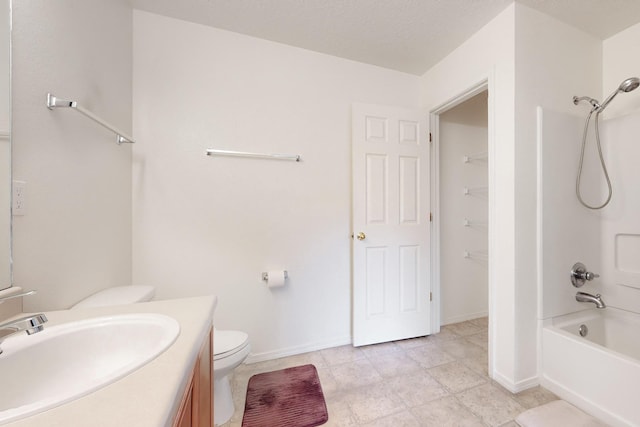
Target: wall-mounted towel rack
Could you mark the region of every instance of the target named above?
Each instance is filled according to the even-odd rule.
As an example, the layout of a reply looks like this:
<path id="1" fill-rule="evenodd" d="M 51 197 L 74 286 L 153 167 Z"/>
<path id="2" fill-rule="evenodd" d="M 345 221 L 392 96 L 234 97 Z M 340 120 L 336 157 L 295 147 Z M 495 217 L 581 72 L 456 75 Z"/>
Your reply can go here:
<path id="1" fill-rule="evenodd" d="M 56 97 L 50 93 L 47 94 L 47 108 L 51 109 L 63 107 L 74 109 L 107 129 L 115 133 L 117 136 L 116 140 L 118 144 L 125 143 L 134 143 L 133 138 L 115 128 L 115 127 L 103 120 L 81 106 L 75 101 L 63 100 Z"/>
<path id="2" fill-rule="evenodd" d="M 484 251 L 473 251 L 465 250 L 463 253 L 463 257 L 466 259 L 473 259 L 488 260 L 488 253 Z"/>
<path id="3" fill-rule="evenodd" d="M 467 163 L 478 160 L 486 160 L 488 157 L 488 152 L 482 152 L 474 154 L 463 156 L 463 163 Z"/>
<path id="4" fill-rule="evenodd" d="M 206 149 L 206 155 L 211 156 L 225 156 L 238 157 L 259 158 L 281 160 L 288 160 L 297 162 L 301 162 L 301 156 L 293 154 L 277 154 L 259 153 L 245 152 L 224 150 L 210 149 Z"/>
<path id="5" fill-rule="evenodd" d="M 483 186 L 479 187 L 464 187 L 463 190 L 463 194 L 466 195 L 483 193 L 487 193 L 488 191 L 488 187 L 486 186 Z"/>

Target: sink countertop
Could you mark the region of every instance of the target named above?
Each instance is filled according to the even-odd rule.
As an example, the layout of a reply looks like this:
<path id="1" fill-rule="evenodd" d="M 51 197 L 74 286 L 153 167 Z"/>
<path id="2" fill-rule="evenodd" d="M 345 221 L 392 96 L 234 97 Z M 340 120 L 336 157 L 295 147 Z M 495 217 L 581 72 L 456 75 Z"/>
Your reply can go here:
<path id="1" fill-rule="evenodd" d="M 169 316 L 177 320 L 180 325 L 180 332 L 175 342 L 164 352 L 147 364 L 123 378 L 76 400 L 34 415 L 4 425 L 14 427 L 64 427 L 82 426 L 103 427 L 122 427 L 126 426 L 147 427 L 170 426 L 179 409 L 180 402 L 200 349 L 213 322 L 213 314 L 217 301 L 215 296 L 156 301 L 117 306 L 46 312 L 48 320 L 45 327 L 77 320 L 110 315 L 133 313 L 157 313 Z M 20 379 L 2 379 L 6 384 Z M 46 364 L 46 354 L 41 361 Z"/>

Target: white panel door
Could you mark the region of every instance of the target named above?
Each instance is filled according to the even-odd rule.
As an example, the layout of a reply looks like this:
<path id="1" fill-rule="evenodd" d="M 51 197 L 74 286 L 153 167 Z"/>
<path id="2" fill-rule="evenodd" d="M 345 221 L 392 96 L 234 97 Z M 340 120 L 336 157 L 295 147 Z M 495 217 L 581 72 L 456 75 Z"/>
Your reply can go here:
<path id="1" fill-rule="evenodd" d="M 354 104 L 352 109 L 353 191 L 353 342 L 357 346 L 421 336 L 430 334 L 430 294 L 429 145 L 427 135 L 427 115 L 421 111 L 374 105 Z"/>

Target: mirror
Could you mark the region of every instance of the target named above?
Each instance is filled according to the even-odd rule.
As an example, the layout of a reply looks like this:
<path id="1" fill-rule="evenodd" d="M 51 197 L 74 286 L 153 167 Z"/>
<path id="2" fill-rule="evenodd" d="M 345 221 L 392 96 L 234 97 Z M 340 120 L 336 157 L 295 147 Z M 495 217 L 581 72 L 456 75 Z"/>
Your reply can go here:
<path id="1" fill-rule="evenodd" d="M 0 289 L 11 287 L 11 155 L 10 120 L 10 0 L 3 0 L 0 6 Z"/>

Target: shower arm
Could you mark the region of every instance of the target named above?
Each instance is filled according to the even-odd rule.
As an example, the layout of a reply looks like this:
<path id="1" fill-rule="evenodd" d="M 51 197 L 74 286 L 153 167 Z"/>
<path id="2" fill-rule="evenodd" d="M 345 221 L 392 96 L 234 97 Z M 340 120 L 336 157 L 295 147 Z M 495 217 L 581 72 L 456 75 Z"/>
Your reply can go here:
<path id="1" fill-rule="evenodd" d="M 591 104 L 592 106 L 592 112 L 596 111 L 602 108 L 600 104 L 596 99 L 586 96 L 579 97 L 574 95 L 573 100 L 574 105 L 578 105 L 580 102 L 585 101 Z"/>

